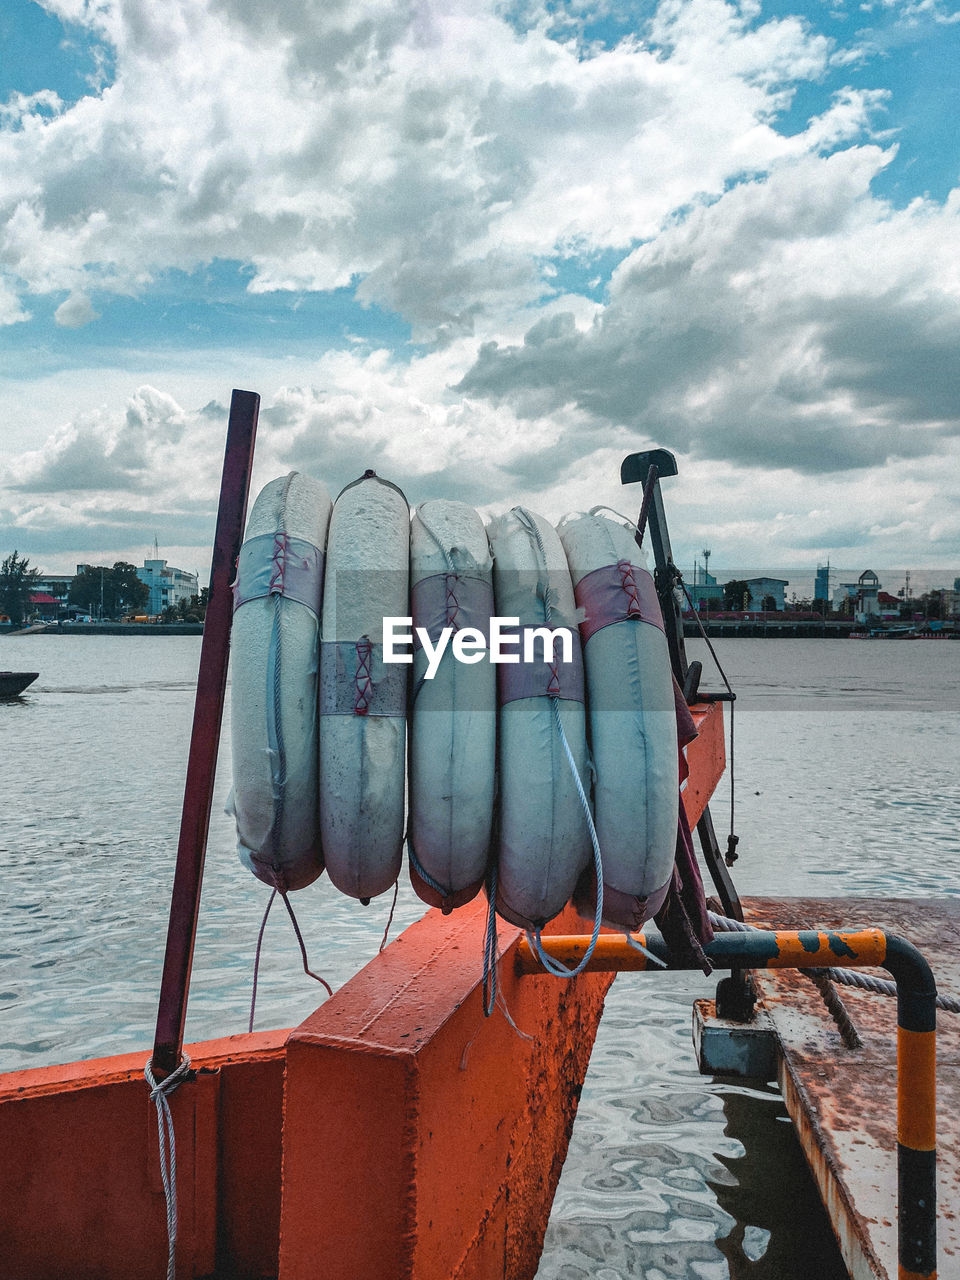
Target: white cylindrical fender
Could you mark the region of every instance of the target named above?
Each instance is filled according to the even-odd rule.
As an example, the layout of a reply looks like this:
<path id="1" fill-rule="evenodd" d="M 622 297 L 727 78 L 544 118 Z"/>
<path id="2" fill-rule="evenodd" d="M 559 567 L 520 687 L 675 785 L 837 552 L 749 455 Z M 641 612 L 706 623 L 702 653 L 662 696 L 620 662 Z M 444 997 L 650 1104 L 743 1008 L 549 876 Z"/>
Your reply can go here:
<path id="1" fill-rule="evenodd" d="M 344 893 L 365 901 L 387 890 L 397 878 L 401 866 L 404 819 L 405 745 L 408 665 L 383 663 L 383 617 L 408 617 L 409 547 L 409 509 L 401 490 L 370 471 L 342 491 L 334 505 L 328 537 L 320 651 L 320 825 L 325 862 L 331 881 Z"/>
<path id="2" fill-rule="evenodd" d="M 478 651 L 479 662 L 462 662 L 453 653 L 453 635 L 472 627 L 486 640 L 493 607 L 492 560 L 484 526 L 475 509 L 458 502 L 435 500 L 422 504 L 411 522 L 411 612 L 414 631 L 414 656 L 410 716 L 410 776 L 408 842 L 411 881 L 417 894 L 429 904 L 448 911 L 472 899 L 482 885 L 489 857 L 496 770 L 496 674 L 485 651 Z M 424 648 L 416 638 L 416 628 L 423 628 L 435 647 L 445 627 L 452 631 L 433 674 Z"/>
<path id="3" fill-rule="evenodd" d="M 499 732 L 499 815 L 497 911 L 506 919 L 525 928 L 540 927 L 564 908 L 590 855 L 589 833 L 575 783 L 555 722 L 555 700 L 579 775 L 588 787 L 583 676 L 572 586 L 563 548 L 553 527 L 543 518 L 519 506 L 489 524 L 488 533 L 494 557 L 494 585 L 497 616 L 519 618 L 521 648 L 525 630 L 566 627 L 573 633 L 572 662 L 542 662 L 543 644 L 536 643 L 536 661 L 498 664 Z"/>
<path id="4" fill-rule="evenodd" d="M 325 486 L 295 471 L 266 485 L 252 508 L 238 562 L 231 641 L 231 726 L 234 806 L 240 859 L 265 883 L 288 890 L 304 887 L 319 876 L 323 867 L 319 835 L 317 792 L 317 714 L 319 618 L 321 607 L 324 550 L 332 503 Z"/>
<path id="5" fill-rule="evenodd" d="M 595 824 L 602 853 L 604 880 L 604 922 L 634 931 L 659 910 L 670 885 L 676 852 L 679 784 L 677 725 L 671 664 L 658 597 L 642 551 L 636 544 L 632 529 L 597 514 L 568 517 L 557 527 L 572 574 L 584 648 L 590 742 L 595 772 L 594 804 Z M 595 877 L 588 873 L 577 892 L 577 905 L 585 914 L 592 910 L 596 892 Z"/>

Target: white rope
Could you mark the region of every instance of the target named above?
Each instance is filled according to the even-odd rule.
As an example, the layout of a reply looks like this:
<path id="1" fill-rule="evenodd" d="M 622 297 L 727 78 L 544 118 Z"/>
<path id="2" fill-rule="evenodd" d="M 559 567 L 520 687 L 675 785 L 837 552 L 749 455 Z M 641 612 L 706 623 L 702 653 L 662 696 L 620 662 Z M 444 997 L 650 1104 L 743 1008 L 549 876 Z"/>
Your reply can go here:
<path id="1" fill-rule="evenodd" d="M 177 1236 L 176 1157 L 174 1128 L 168 1097 L 186 1078 L 191 1069 L 190 1058 L 185 1053 L 178 1067 L 158 1083 L 152 1073 L 152 1057 L 144 1067 L 144 1076 L 150 1088 L 150 1098 L 155 1102 L 157 1110 L 161 1176 L 165 1198 L 168 1242 L 167 1280 L 176 1280 L 176 1262 L 175 1257 Z"/>
<path id="2" fill-rule="evenodd" d="M 554 976 L 571 979 L 583 972 L 592 957 L 600 930 L 603 913 L 603 871 L 601 851 L 590 807 L 575 760 L 566 737 L 559 706 L 560 698 L 553 695 L 552 700 L 556 727 L 575 785 L 588 828 L 593 849 L 597 889 L 594 925 L 590 943 L 581 961 L 575 968 L 569 969 L 546 952 L 542 946 L 540 928 L 527 932 L 527 941 L 545 969 Z M 539 527 L 534 519 L 518 507 L 513 509 L 520 523 L 533 535 L 540 555 L 544 581 L 543 602 L 546 626 L 552 624 L 552 607 L 547 558 Z"/>
<path id="3" fill-rule="evenodd" d="M 577 766 L 567 740 L 561 718 L 558 698 L 553 698 L 555 721 L 560 738 L 574 781 L 587 824 L 593 849 L 597 888 L 594 924 L 590 942 L 579 964 L 574 969 L 568 969 L 564 964 L 548 954 L 542 946 L 540 928 L 527 933 L 528 941 L 544 968 L 555 977 L 574 978 L 584 971 L 593 955 L 600 930 L 603 913 L 603 871 L 601 851 L 593 819 Z"/>
<path id="4" fill-rule="evenodd" d="M 642 954 L 656 965 L 664 969 L 668 968 L 667 963 L 662 959 L 651 951 L 628 933 L 625 933 L 625 939 L 628 945 Z"/>

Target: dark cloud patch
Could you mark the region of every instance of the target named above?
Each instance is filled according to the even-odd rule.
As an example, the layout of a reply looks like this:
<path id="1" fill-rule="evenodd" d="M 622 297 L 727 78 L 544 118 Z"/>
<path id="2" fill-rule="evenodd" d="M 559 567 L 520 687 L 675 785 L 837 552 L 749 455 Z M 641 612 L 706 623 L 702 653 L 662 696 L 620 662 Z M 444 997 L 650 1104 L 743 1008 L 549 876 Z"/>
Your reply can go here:
<path id="1" fill-rule="evenodd" d="M 29 493 L 48 493 L 90 491 L 139 491 L 143 486 L 142 462 L 131 466 L 129 455 L 125 462 L 114 456 L 109 446 L 99 435 L 88 432 L 80 432 L 60 440 L 34 473 L 10 484 L 12 490 Z"/>
<path id="2" fill-rule="evenodd" d="M 10 512 L 0 511 L 0 547 L 16 547 L 34 561 L 39 557 L 73 555 L 77 548 L 115 558 L 133 547 L 143 547 L 143 555 L 152 554 L 152 544 L 155 536 L 162 545 L 195 546 L 201 562 L 209 559 L 215 520 L 198 520 L 168 512 L 96 513 L 96 518 L 85 522 L 69 518 L 62 521 L 41 515 L 14 520 Z"/>
<path id="3" fill-rule="evenodd" d="M 634 252 L 615 274 L 608 303 L 588 327 L 577 328 L 572 315 L 554 315 L 531 326 L 521 344 L 484 343 L 455 390 L 513 410 L 519 417 L 536 421 L 572 409 L 588 416 L 596 430 L 584 432 L 579 444 L 587 451 L 613 429 L 627 424 L 695 458 L 725 460 L 756 468 L 784 468 L 810 475 L 862 470 L 939 452 L 960 429 L 960 307 L 950 284 L 953 256 L 935 234 L 958 241 L 957 220 L 932 208 L 907 210 L 896 227 L 866 202 L 863 158 L 853 153 L 789 167 L 764 183 L 746 184 Z M 939 276 L 910 252 L 939 254 Z"/>

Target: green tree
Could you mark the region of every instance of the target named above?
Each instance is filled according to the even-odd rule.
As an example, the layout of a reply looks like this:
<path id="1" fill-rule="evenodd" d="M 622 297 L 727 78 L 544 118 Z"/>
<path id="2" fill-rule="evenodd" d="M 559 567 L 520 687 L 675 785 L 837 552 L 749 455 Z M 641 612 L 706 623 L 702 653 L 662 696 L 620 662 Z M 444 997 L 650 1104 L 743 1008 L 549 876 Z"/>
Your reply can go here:
<path id="1" fill-rule="evenodd" d="M 116 612 L 140 612 L 149 600 L 149 588 L 137 575 L 136 568 L 131 562 L 115 562 L 111 571 L 117 605 Z"/>
<path id="2" fill-rule="evenodd" d="M 935 590 L 925 593 L 921 597 L 921 607 L 926 618 L 940 619 L 942 615 L 942 591 L 938 590 Z"/>
<path id="3" fill-rule="evenodd" d="M 30 596 L 35 589 L 36 581 L 42 576 L 38 568 L 30 568 L 28 558 L 20 557 L 16 549 L 0 564 L 0 612 L 8 615 L 13 626 L 21 626 L 30 611 Z"/>
<path id="4" fill-rule="evenodd" d="M 129 562 L 116 562 L 111 569 L 101 566 L 86 566 L 83 571 L 75 576 L 70 588 L 68 601 L 93 615 L 101 615 L 106 618 L 113 618 L 125 611 L 137 611 L 146 603 L 150 589 L 137 577 L 135 567 Z"/>
<path id="5" fill-rule="evenodd" d="M 724 608 L 728 610 L 744 610 L 749 606 L 750 590 L 748 583 L 744 580 L 733 579 L 723 585 L 723 598 Z"/>
<path id="6" fill-rule="evenodd" d="M 775 597 L 771 594 L 764 596 L 761 607 L 765 611 L 777 611 L 777 603 Z"/>

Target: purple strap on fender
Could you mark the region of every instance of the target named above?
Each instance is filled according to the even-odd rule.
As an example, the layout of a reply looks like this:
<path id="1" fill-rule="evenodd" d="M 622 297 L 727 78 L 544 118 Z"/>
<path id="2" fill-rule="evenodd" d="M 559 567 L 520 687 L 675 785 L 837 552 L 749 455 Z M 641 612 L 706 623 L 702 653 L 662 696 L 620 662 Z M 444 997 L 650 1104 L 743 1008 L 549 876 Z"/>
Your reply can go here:
<path id="1" fill-rule="evenodd" d="M 474 627 L 487 637 L 494 599 L 492 584 L 474 576 L 466 576 L 454 573 L 444 573 L 426 577 L 413 585 L 411 593 L 412 626 L 426 629 L 432 643 L 436 643 L 443 628 L 449 626 L 456 631 Z M 414 649 L 422 647 L 414 629 Z"/>
<path id="2" fill-rule="evenodd" d="M 279 595 L 303 604 L 319 615 L 323 579 L 324 553 L 309 541 L 278 531 L 273 534 L 258 535 L 244 542 L 239 553 L 236 579 L 233 585 L 234 611 L 252 600 Z"/>
<path id="3" fill-rule="evenodd" d="M 580 632 L 584 645 L 599 629 L 633 618 L 654 625 L 662 631 L 664 627 L 658 596 L 650 573 L 626 560 L 620 560 L 614 564 L 598 568 L 585 575 L 575 587 L 575 599 L 584 616 L 580 624 Z"/>
<path id="4" fill-rule="evenodd" d="M 572 630 L 572 662 L 562 662 L 559 644 L 554 646 L 554 659 L 548 663 L 541 657 L 531 663 L 523 663 L 523 634 L 534 629 L 531 625 L 518 628 L 503 628 L 503 638 L 516 635 L 519 643 L 505 647 L 504 652 L 518 654 L 520 661 L 516 663 L 497 663 L 498 700 L 501 706 L 513 701 L 534 697 L 549 697 L 584 702 L 584 675 L 581 644 L 575 629 Z M 534 652 L 542 656 L 544 646 L 542 640 L 536 639 Z"/>
<path id="5" fill-rule="evenodd" d="M 321 642 L 319 705 L 320 715 L 381 716 L 404 717 L 406 712 L 408 666 L 400 664 L 385 664 L 382 659 L 382 645 L 372 643 L 366 636 L 356 641 Z"/>

